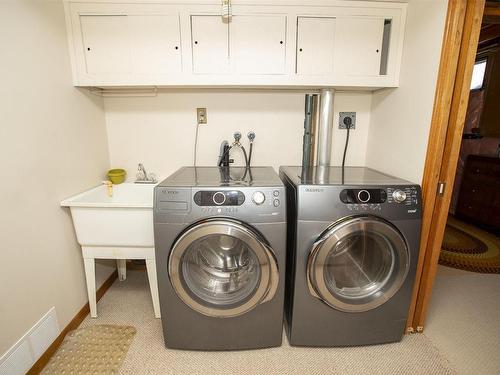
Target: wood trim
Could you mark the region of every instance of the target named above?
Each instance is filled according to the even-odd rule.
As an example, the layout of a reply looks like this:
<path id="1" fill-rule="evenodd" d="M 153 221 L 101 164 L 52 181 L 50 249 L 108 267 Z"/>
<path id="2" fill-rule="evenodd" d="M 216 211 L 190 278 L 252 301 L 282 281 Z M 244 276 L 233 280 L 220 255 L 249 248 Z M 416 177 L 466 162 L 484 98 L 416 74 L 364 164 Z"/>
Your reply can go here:
<path id="1" fill-rule="evenodd" d="M 422 272 L 436 196 L 436 192 L 443 155 L 449 117 L 450 113 L 461 42 L 466 10 L 466 2 L 462 0 L 450 0 L 448 6 L 437 83 L 425 165 L 422 186 L 423 213 L 419 256 L 412 300 L 410 307 L 407 324 L 407 332 L 413 332 L 416 328 L 413 324 L 417 298 Z"/>
<path id="2" fill-rule="evenodd" d="M 89 302 L 87 302 L 61 332 L 59 335 L 42 355 L 33 365 L 27 373 L 29 375 L 39 374 L 48 363 L 50 359 L 55 353 L 62 343 L 66 335 L 71 331 L 77 328 L 83 321 L 90 312 Z M 117 269 L 115 270 L 96 292 L 96 298 L 98 302 L 118 277 Z"/>
<path id="3" fill-rule="evenodd" d="M 425 245 L 424 260 L 414 315 L 413 326 L 419 332 L 423 331 L 425 317 L 430 299 L 446 224 L 461 143 L 463 129 L 468 103 L 473 66 L 475 61 L 484 8 L 485 0 L 466 0 L 467 5 L 458 62 L 456 70 L 453 94 L 447 127 L 440 125 L 439 130 L 446 130 L 446 134 L 441 162 L 436 154 L 431 160 L 436 164 L 426 166 L 427 173 L 432 173 L 435 181 L 435 175 L 439 173 L 438 180 L 446 183 L 446 190 L 442 196 L 436 196 L 436 185 L 430 185 L 426 187 L 434 191 L 427 191 L 434 196 L 433 208 L 428 210 L 426 218 L 426 231 L 421 235 L 426 237 Z M 439 166 L 441 167 L 431 172 L 430 168 Z M 433 151 L 431 147 L 428 153 Z M 431 215 L 431 221 L 427 215 Z"/>

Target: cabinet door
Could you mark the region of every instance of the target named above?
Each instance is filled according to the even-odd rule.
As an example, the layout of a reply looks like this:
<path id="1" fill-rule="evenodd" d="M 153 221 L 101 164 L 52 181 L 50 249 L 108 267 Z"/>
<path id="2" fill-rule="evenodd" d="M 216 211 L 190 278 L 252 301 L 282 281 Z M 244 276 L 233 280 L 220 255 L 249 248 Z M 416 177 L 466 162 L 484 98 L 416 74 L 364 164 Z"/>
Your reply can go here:
<path id="1" fill-rule="evenodd" d="M 117 74 L 130 73 L 131 69 L 131 43 L 128 25 L 128 17 L 123 15 L 102 15 L 97 16 L 80 16 L 82 32 L 86 71 L 89 74 L 101 74 L 106 73 Z"/>
<path id="2" fill-rule="evenodd" d="M 230 25 L 231 59 L 235 73 L 246 74 L 284 74 L 285 70 L 286 32 L 286 15 L 233 15 Z"/>
<path id="3" fill-rule="evenodd" d="M 334 60 L 334 51 L 336 22 L 335 18 L 303 17 L 298 17 L 297 22 L 297 30 L 296 73 L 300 75 L 329 75 L 333 74 Z"/>
<path id="4" fill-rule="evenodd" d="M 150 75 L 159 74 L 177 73 L 181 72 L 181 59 L 179 19 L 177 15 L 139 15 L 135 16 L 129 16 L 129 24 L 131 32 L 133 73 L 144 74 Z"/>
<path id="5" fill-rule="evenodd" d="M 221 16 L 191 16 L 192 41 L 193 59 L 193 73 L 220 74 L 229 72 L 229 31 L 228 24 L 223 22 Z"/>
<path id="6" fill-rule="evenodd" d="M 337 21 L 335 44 L 335 55 L 334 62 L 336 74 L 347 76 L 376 76 L 380 75 L 380 70 L 382 47 L 384 28 L 384 18 L 354 17 L 339 17 Z"/>

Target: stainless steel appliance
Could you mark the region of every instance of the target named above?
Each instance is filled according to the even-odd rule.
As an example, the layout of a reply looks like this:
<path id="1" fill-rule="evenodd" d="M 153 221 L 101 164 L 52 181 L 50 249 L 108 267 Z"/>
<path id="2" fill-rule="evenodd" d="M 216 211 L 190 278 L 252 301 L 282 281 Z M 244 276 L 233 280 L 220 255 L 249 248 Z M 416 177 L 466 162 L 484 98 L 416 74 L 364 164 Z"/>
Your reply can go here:
<path id="1" fill-rule="evenodd" d="M 282 182 L 272 168 L 262 167 L 247 168 L 187 167 L 179 170 L 156 187 L 154 211 L 155 245 L 161 312 L 165 343 L 168 348 L 203 350 L 232 350 L 281 346 L 284 296 L 284 278 L 286 243 L 285 190 Z"/>
<path id="2" fill-rule="evenodd" d="M 375 344 L 401 340 L 404 331 L 412 292 L 418 256 L 421 219 L 421 194 L 419 186 L 378 172 L 368 168 L 352 167 L 345 168 L 344 179 L 340 167 L 280 167 L 280 174 L 287 188 L 288 238 L 287 270 L 286 329 L 291 344 L 301 346 L 341 346 Z"/>

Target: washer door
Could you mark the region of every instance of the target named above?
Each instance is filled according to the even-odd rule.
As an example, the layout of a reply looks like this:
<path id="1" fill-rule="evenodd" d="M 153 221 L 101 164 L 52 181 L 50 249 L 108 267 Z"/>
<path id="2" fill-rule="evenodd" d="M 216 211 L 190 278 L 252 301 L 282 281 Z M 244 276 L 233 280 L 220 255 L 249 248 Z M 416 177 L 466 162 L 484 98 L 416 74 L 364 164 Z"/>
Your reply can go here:
<path id="1" fill-rule="evenodd" d="M 314 243 L 309 255 L 307 271 L 309 289 L 312 294 L 334 308 L 346 312 L 364 312 L 375 308 L 381 305 L 391 298 L 399 289 L 403 283 L 409 270 L 409 253 L 405 240 L 398 230 L 391 224 L 379 218 L 371 216 L 350 218 L 334 224 L 324 232 L 318 241 Z"/>
<path id="2" fill-rule="evenodd" d="M 279 279 L 277 262 L 272 250 L 258 233 L 242 223 L 231 219 L 217 219 L 205 220 L 194 225 L 184 232 L 173 245 L 168 264 L 168 271 L 170 280 L 175 291 L 182 301 L 194 310 L 205 315 L 215 317 L 233 317 L 246 313 L 258 305 L 272 299 L 276 291 Z"/>

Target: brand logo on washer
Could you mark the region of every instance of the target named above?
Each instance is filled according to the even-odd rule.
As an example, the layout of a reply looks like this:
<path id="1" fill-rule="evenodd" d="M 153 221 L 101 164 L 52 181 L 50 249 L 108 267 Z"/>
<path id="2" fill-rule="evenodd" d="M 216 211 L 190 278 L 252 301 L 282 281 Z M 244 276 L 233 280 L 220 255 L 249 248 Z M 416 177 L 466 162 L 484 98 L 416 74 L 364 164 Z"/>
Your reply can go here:
<path id="1" fill-rule="evenodd" d="M 416 213 L 417 211 L 417 209 L 411 209 L 406 211 L 409 213 Z"/>
<path id="2" fill-rule="evenodd" d="M 180 192 L 178 191 L 167 190 L 166 193 L 166 194 L 173 195 L 177 194 Z"/>
<path id="3" fill-rule="evenodd" d="M 306 188 L 305 191 L 307 192 L 316 193 L 320 193 L 324 191 L 324 189 L 318 188 Z"/>

